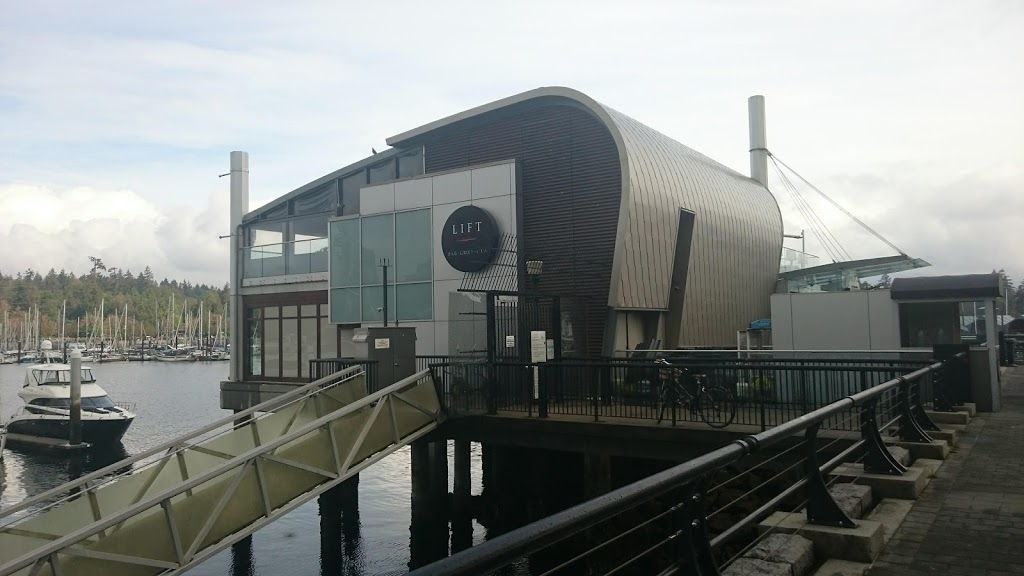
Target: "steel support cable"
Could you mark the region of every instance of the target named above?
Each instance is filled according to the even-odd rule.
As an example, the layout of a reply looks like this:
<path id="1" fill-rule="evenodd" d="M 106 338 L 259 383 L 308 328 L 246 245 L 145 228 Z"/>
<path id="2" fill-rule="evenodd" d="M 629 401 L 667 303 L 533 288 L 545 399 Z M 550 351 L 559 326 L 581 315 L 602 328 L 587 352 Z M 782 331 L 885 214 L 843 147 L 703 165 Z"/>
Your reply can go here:
<path id="1" fill-rule="evenodd" d="M 819 239 L 822 246 L 832 261 L 835 262 L 840 258 L 837 251 L 833 245 L 831 240 L 822 229 L 814 212 L 782 172 L 780 167 L 772 163 L 784 188 L 788 194 L 802 217 L 811 230 L 812 234 Z"/>
<path id="2" fill-rule="evenodd" d="M 758 466 L 754 466 L 720 483 L 714 487 L 705 491 L 709 496 L 718 490 L 750 474 L 760 466 L 763 466 L 777 459 L 798 448 L 802 448 L 802 444 L 798 442 L 792 446 L 781 452 L 762 462 Z"/>
<path id="3" fill-rule="evenodd" d="M 804 178 L 780 159 L 776 160 L 811 188 L 843 213 L 870 233 L 900 254 L 906 256 L 904 252 L 865 223 L 853 215 L 839 204 Z M 775 161 L 777 157 L 770 152 L 768 152 L 769 157 Z"/>
<path id="4" fill-rule="evenodd" d="M 849 254 L 842 246 L 837 237 L 832 232 L 802 194 L 793 183 L 785 174 L 778 165 L 773 163 L 781 179 L 788 185 L 796 199 L 797 204 L 802 204 L 806 212 L 805 218 L 808 218 L 810 222 L 817 222 L 819 228 L 824 237 L 822 239 L 830 242 L 841 260 L 844 256 L 849 259 Z"/>
<path id="5" fill-rule="evenodd" d="M 664 511 L 645 521 L 586 551 L 541 574 L 540 576 L 549 576 L 600 549 L 619 540 L 640 529 L 680 509 L 685 506 L 685 502 L 681 502 L 676 504 Z"/>
<path id="6" fill-rule="evenodd" d="M 787 175 L 783 171 L 782 177 L 786 180 L 796 193 L 797 195 L 811 213 L 817 220 L 831 238 L 835 245 L 840 251 L 841 255 L 845 254 L 848 259 L 851 257 L 842 245 L 835 234 L 831 231 L 817 212 L 813 208 L 808 201 Z"/>
<path id="7" fill-rule="evenodd" d="M 240 421 L 241 412 L 206 426 L 200 431 L 194 432 L 185 443 L 170 441 L 132 457 L 127 464 L 123 460 L 76 480 L 49 490 L 34 497 L 0 510 L 0 532 L 29 518 L 51 510 L 89 493 L 93 493 L 123 478 L 137 474 L 190 450 L 194 450 L 203 443 L 211 441 L 243 427 L 254 424 L 261 419 L 271 416 L 275 413 L 270 411 L 255 415 L 249 420 Z M 366 372 L 349 372 L 358 366 L 343 370 L 345 377 L 332 382 L 321 383 L 315 390 L 303 395 L 281 402 L 281 397 L 267 402 L 275 402 L 273 410 L 276 411 L 314 397 L 322 392 L 335 388 Z M 127 465 L 142 461 L 157 454 L 158 457 L 129 470 L 118 472 Z M 13 515 L 44 499 L 46 503 L 38 508 L 32 509 L 24 515 Z M 90 478 L 109 469 L 114 470 L 93 483 Z M 325 381 L 341 373 L 336 373 L 320 379 Z M 78 487 L 82 488 L 82 492 L 73 492 Z M 291 397 L 295 391 L 290 391 L 287 396 Z M 170 449 L 163 449 L 172 444 Z M 3 521 L 6 516 L 10 521 Z M 229 425 L 227 420 L 233 419 Z"/>
<path id="8" fill-rule="evenodd" d="M 604 576 L 612 576 L 640 559 L 682 535 L 682 531 L 677 530 L 665 539 L 651 546 L 645 550 L 622 563 L 608 572 L 606 572 Z"/>
<path id="9" fill-rule="evenodd" d="M 764 540 L 776 530 L 782 523 L 786 519 L 795 514 L 801 513 L 806 507 L 809 501 L 805 499 L 793 509 L 784 513 L 786 517 L 781 521 L 776 523 L 750 543 L 722 564 L 722 566 L 728 566 Z M 788 546 L 788 542 L 784 542 L 770 550 L 767 557 L 771 557 L 777 552 Z M 793 536 L 799 535 L 811 524 L 806 524 L 795 531 L 786 534 Z M 832 486 L 841 476 L 837 476 L 826 483 L 826 487 Z M 863 456 L 852 463 L 856 465 L 863 457 Z M 863 472 L 853 480 L 859 479 Z"/>
<path id="10" fill-rule="evenodd" d="M 838 257 L 834 247 L 830 242 L 830 238 L 821 230 L 818 221 L 814 217 L 814 213 L 802 198 L 789 180 L 784 174 L 779 166 L 773 163 L 773 165 L 784 188 L 790 197 L 799 212 L 801 216 L 810 228 L 812 233 L 818 238 L 826 252 L 833 262 L 837 261 Z"/>
<path id="11" fill-rule="evenodd" d="M 726 504 L 705 517 L 709 520 L 720 513 L 725 511 L 731 506 L 742 500 L 748 496 L 757 492 L 773 481 L 784 475 L 794 468 L 804 464 L 804 459 L 801 459 L 776 474 L 767 480 Z"/>
<path id="12" fill-rule="evenodd" d="M 828 256 L 834 261 L 836 260 L 831 248 L 826 239 L 823 238 L 823 234 L 817 229 L 817 223 L 807 214 L 803 204 L 797 197 L 795 191 L 791 189 L 786 179 L 781 171 L 781 168 L 773 163 L 772 165 L 775 169 L 782 187 L 792 201 L 799 213 L 801 217 L 811 229 L 812 234 L 819 239 Z"/>
<path id="13" fill-rule="evenodd" d="M 787 473 L 794 468 L 804 463 L 805 458 L 801 458 L 780 472 L 752 489 L 711 513 L 706 517 L 709 519 L 722 512 L 737 502 L 758 491 L 768 484 Z M 853 434 L 860 431 L 847 431 L 841 436 L 832 440 L 827 444 L 817 449 L 818 452 L 822 452 L 838 442 L 846 439 Z M 750 468 L 747 472 L 755 470 L 773 460 L 779 456 L 796 448 L 805 448 L 804 442 L 802 441 L 795 444 L 784 452 L 777 455 L 771 459 L 761 463 L 757 466 Z M 839 423 L 841 425 L 855 418 L 859 418 L 859 413 L 846 419 Z"/>

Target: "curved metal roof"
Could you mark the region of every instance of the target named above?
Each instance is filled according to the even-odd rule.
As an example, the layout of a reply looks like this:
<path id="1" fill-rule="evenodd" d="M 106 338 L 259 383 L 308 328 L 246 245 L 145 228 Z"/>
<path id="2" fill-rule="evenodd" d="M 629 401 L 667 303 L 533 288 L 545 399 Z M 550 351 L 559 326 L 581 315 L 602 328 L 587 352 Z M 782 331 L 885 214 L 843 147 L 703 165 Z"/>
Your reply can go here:
<path id="1" fill-rule="evenodd" d="M 680 323 L 679 341 L 669 345 L 719 345 L 733 343 L 736 331 L 770 314 L 769 297 L 777 280 L 783 233 L 781 214 L 774 198 L 764 186 L 574 89 L 545 86 L 452 115 L 387 139 L 389 145 L 399 147 L 431 133 L 514 105 L 544 98 L 583 107 L 604 123 L 618 148 L 623 186 L 608 305 L 618 309 L 668 310 L 680 207 L 693 211 L 696 216 L 683 310 L 668 321 Z"/>

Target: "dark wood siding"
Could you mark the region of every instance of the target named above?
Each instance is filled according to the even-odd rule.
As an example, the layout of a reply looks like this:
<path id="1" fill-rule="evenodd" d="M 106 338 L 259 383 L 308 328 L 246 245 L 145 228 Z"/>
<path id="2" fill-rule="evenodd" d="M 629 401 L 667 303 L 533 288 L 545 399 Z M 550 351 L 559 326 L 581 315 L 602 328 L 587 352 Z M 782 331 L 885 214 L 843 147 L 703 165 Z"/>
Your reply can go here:
<path id="1" fill-rule="evenodd" d="M 544 266 L 540 288 L 542 292 L 562 294 L 566 299 L 562 307 L 572 314 L 575 339 L 587 355 L 600 355 L 603 340 L 621 190 L 621 176 L 618 151 L 606 127 L 587 111 L 571 105 L 547 104 L 506 108 L 476 120 L 471 127 L 456 126 L 425 140 L 426 173 L 433 173 L 496 160 L 515 159 L 519 163 L 521 207 L 518 219 L 521 223 L 520 258 L 544 260 Z"/>

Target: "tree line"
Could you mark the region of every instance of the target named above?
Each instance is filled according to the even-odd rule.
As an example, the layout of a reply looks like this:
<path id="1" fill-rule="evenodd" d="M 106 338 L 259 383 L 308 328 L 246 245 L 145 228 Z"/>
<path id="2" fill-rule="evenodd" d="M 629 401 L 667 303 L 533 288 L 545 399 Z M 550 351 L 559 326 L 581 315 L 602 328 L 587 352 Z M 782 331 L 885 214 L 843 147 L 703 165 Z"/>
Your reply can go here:
<path id="1" fill-rule="evenodd" d="M 179 316 L 183 303 L 194 313 L 203 302 L 204 317 L 208 310 L 216 317 L 225 313 L 228 300 L 228 286 L 218 287 L 164 278 L 158 281 L 149 266 L 136 274 L 130 270 L 106 266 L 100 258 L 90 257 L 91 269 L 87 274 L 77 275 L 64 271 L 51 269 L 45 273 L 31 269 L 7 275 L 0 269 L 0 323 L 3 312 L 7 311 L 10 324 L 15 327 L 27 312 L 38 306 L 40 318 L 40 334 L 44 337 L 58 336 L 62 310 L 66 301 L 66 335 L 73 338 L 81 318 L 83 333 L 87 329 L 85 323 L 87 316 L 91 325 L 102 301 L 106 317 L 117 313 L 123 315 L 127 304 L 129 322 L 135 322 L 138 329 L 149 335 L 155 335 L 158 319 L 163 325 L 169 317 L 169 303 L 173 295 L 175 310 L 170 313 L 171 318 Z"/>

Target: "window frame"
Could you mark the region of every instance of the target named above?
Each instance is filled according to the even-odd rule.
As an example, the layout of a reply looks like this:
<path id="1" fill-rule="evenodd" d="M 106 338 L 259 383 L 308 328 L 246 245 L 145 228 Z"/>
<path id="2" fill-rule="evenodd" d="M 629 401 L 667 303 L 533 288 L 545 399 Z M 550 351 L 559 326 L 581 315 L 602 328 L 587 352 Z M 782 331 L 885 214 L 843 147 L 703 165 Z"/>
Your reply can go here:
<path id="1" fill-rule="evenodd" d="M 381 288 L 381 283 L 366 283 L 363 277 L 362 247 L 363 241 L 363 220 L 369 218 L 391 217 L 391 254 L 392 264 L 389 268 L 389 293 L 394 291 L 394 300 L 389 299 L 389 312 L 393 309 L 395 316 L 393 320 L 389 314 L 388 322 L 414 322 L 435 321 L 434 292 L 434 253 L 433 206 L 426 206 L 365 215 L 359 214 L 333 218 L 329 220 L 328 243 L 331 247 L 331 224 L 341 221 L 358 221 L 358 237 L 360 245 L 360 258 L 358 266 L 358 284 L 341 286 L 333 284 L 333 270 L 334 261 L 329 252 L 328 279 L 328 319 L 331 324 L 342 326 L 357 326 L 369 323 L 374 324 L 381 322 L 381 319 L 363 319 L 363 290 L 370 288 Z M 399 215 L 413 212 L 425 212 L 430 226 L 429 250 L 428 250 L 430 274 L 428 279 L 421 279 L 401 281 L 397 279 L 397 262 L 398 254 L 397 231 Z M 430 284 L 430 311 L 429 318 L 403 318 L 401 314 L 402 308 L 398 306 L 398 285 Z M 332 315 L 335 290 L 355 289 L 358 300 L 356 308 L 359 312 L 358 320 L 336 320 Z"/>

